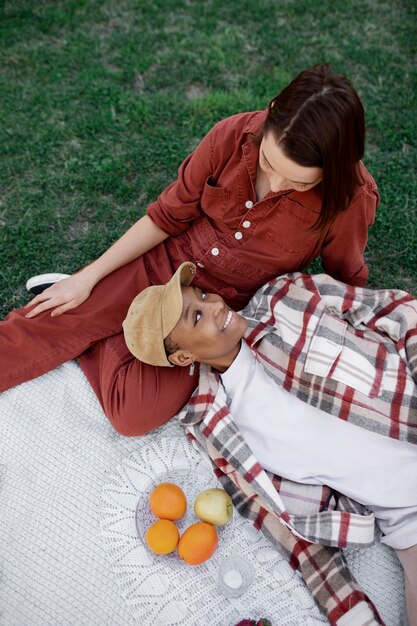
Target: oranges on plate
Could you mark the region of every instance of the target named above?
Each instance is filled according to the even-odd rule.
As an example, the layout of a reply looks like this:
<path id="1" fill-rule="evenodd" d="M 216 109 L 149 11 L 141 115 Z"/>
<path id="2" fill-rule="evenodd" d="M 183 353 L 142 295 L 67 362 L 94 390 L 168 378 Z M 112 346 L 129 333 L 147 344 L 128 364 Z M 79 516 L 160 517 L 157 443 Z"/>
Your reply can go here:
<path id="1" fill-rule="evenodd" d="M 146 532 L 145 539 L 148 546 L 151 550 L 157 554 L 163 555 L 168 554 L 175 550 L 179 542 L 180 536 L 178 529 L 172 521 L 164 519 L 160 519 L 153 524 Z"/>
<path id="2" fill-rule="evenodd" d="M 178 469 L 158 476 L 160 482 L 154 479 L 144 491 L 138 504 L 136 517 L 139 534 L 148 548 L 156 555 L 164 556 L 168 565 L 174 566 L 181 563 L 194 566 L 202 564 L 211 558 L 221 544 L 230 537 L 233 524 L 229 522 L 220 528 L 213 523 L 202 519 L 194 509 L 193 504 L 209 483 L 210 479 L 207 474 L 191 473 L 187 470 Z"/>
<path id="3" fill-rule="evenodd" d="M 214 553 L 218 545 L 218 536 L 215 528 L 211 524 L 204 522 L 196 522 L 187 528 L 181 537 L 178 546 L 178 556 L 190 565 L 198 565 L 209 559 Z"/>
<path id="4" fill-rule="evenodd" d="M 153 490 L 149 499 L 149 505 L 152 512 L 156 517 L 173 521 L 177 520 L 184 516 L 187 506 L 187 502 L 186 497 L 182 489 L 174 483 L 168 482 L 164 482 L 157 485 Z"/>

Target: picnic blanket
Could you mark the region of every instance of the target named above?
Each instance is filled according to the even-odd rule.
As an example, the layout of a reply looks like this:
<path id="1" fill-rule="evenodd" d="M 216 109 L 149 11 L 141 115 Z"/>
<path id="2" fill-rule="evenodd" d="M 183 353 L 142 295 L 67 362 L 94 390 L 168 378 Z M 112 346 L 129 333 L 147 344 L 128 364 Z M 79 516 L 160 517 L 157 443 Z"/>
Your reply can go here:
<path id="1" fill-rule="evenodd" d="M 233 599 L 219 598 L 215 583 L 215 572 L 207 570 L 199 585 L 197 569 L 182 570 L 183 580 L 195 591 L 187 593 L 187 584 L 181 587 L 182 600 L 177 611 L 164 610 L 169 603 L 178 602 L 178 589 L 172 569 L 153 566 L 151 560 L 144 564 L 143 550 L 135 550 L 135 483 L 148 459 L 157 457 L 168 470 L 170 459 L 179 459 L 178 454 L 168 454 L 167 449 L 181 450 L 192 471 L 204 461 L 186 440 L 182 429 L 175 419 L 146 437 L 126 438 L 113 431 L 82 372 L 76 362 L 69 362 L 42 377 L 0 394 L 0 626 L 92 626 L 104 624 L 154 626 L 156 613 L 161 626 L 210 623 L 214 626 L 232 626 L 242 618 L 268 617 L 275 626 L 295 626 L 326 623 L 301 581 L 284 560 L 245 519 L 236 517 L 233 532 L 233 551 L 249 557 L 255 566 L 255 581 L 243 596 Z M 378 543 L 366 550 L 346 550 L 347 560 L 354 575 L 375 603 L 387 626 L 400 626 L 403 622 L 403 575 L 395 553 Z M 175 582 L 166 587 L 166 576 Z M 126 483 L 130 489 L 120 495 Z M 109 524 L 109 509 L 114 516 Z M 146 617 L 143 608 L 148 605 Z"/>

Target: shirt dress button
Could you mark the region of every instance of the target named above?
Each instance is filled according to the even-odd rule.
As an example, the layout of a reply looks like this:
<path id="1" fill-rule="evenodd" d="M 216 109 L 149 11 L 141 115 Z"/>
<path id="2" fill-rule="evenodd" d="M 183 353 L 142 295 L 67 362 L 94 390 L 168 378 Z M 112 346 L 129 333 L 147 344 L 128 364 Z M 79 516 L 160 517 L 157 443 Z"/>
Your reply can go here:
<path id="1" fill-rule="evenodd" d="M 234 236 L 237 240 L 241 240 L 243 238 L 243 234 L 239 231 L 237 231 L 234 235 Z"/>
<path id="2" fill-rule="evenodd" d="M 199 268 L 203 268 L 205 267 L 203 263 L 199 262 L 196 263 Z"/>
<path id="3" fill-rule="evenodd" d="M 248 200 L 247 202 L 246 200 L 245 207 L 249 209 L 253 208 L 253 202 L 250 200 Z"/>
<path id="4" fill-rule="evenodd" d="M 214 256 L 218 256 L 220 252 L 218 248 L 216 247 L 214 247 L 213 249 L 212 247 L 211 254 Z"/>
<path id="5" fill-rule="evenodd" d="M 242 226 L 246 229 L 250 227 L 251 226 L 251 222 L 247 220 L 243 222 Z"/>

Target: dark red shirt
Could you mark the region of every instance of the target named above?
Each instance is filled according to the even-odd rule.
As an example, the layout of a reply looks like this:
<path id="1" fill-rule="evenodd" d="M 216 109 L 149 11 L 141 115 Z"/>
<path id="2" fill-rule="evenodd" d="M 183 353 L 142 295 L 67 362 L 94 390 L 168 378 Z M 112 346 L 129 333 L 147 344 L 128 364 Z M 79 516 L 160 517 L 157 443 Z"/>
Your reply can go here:
<path id="1" fill-rule="evenodd" d="M 204 283 L 204 276 L 216 278 L 218 283 L 231 288 L 224 294 L 227 300 L 243 305 L 259 287 L 272 278 L 288 272 L 303 270 L 315 257 L 321 257 L 325 271 L 333 277 L 349 284 L 363 286 L 369 273 L 363 257 L 368 235 L 368 228 L 374 221 L 379 195 L 373 178 L 361 163 L 363 181 L 350 204 L 322 234 L 308 229 L 318 220 L 321 206 L 320 186 L 304 192 L 293 191 L 271 192 L 257 202 L 255 188 L 259 148 L 250 140 L 261 132 L 266 111 L 238 114 L 220 121 L 203 139 L 194 152 L 186 158 L 179 168 L 177 180 L 162 192 L 157 201 L 149 205 L 148 214 L 159 227 L 172 236 L 166 242 L 167 252 L 173 261 L 187 259 L 196 262 L 199 268 L 199 282 Z"/>

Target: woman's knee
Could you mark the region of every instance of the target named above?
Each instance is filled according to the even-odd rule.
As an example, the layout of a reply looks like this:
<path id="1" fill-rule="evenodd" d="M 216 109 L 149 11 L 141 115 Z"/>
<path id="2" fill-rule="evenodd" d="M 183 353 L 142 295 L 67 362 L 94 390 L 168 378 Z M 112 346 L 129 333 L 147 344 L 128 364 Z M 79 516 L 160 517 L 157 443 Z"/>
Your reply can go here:
<path id="1" fill-rule="evenodd" d="M 126 436 L 143 436 L 156 429 L 171 419 L 175 414 L 167 414 L 163 413 L 156 407 L 151 407 L 147 404 L 139 402 L 133 406 L 123 403 L 119 406 L 104 406 L 103 409 L 109 421 L 115 430 L 120 434 Z"/>
<path id="2" fill-rule="evenodd" d="M 172 419 L 188 401 L 198 383 L 197 372 L 191 378 L 187 372 L 180 372 L 178 367 L 176 371 L 166 368 L 157 368 L 149 366 L 141 368 L 140 376 L 132 376 L 129 367 L 120 372 L 102 399 L 103 409 L 110 422 L 117 432 L 126 436 L 137 436 L 144 435 L 154 430 Z"/>

